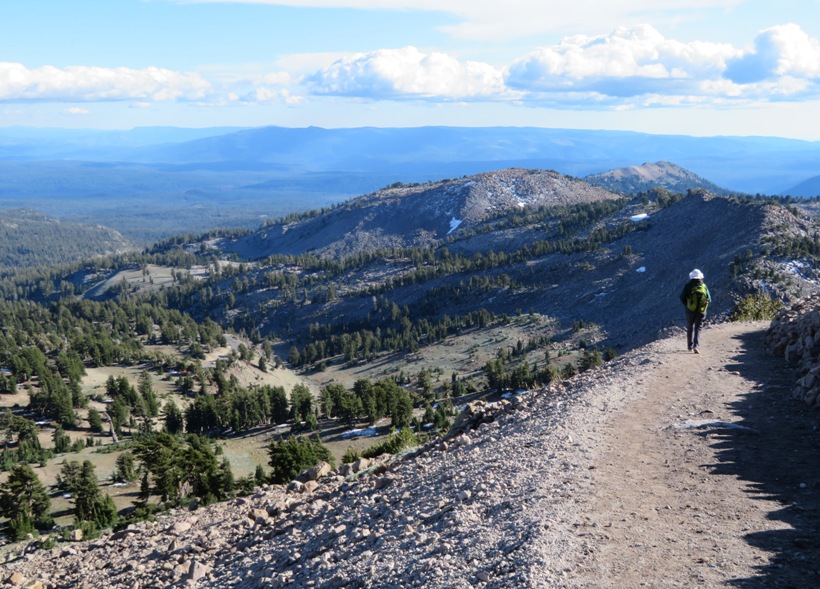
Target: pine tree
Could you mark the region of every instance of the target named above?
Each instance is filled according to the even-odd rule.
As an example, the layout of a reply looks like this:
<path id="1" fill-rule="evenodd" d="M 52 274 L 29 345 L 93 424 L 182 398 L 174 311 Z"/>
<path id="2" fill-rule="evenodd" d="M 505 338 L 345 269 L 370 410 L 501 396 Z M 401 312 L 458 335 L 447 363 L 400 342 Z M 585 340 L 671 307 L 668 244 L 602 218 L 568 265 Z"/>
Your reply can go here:
<path id="1" fill-rule="evenodd" d="M 89 428 L 91 432 L 96 433 L 100 433 L 103 431 L 103 427 L 101 415 L 98 410 L 92 407 L 88 411 L 88 416 Z"/>
<path id="2" fill-rule="evenodd" d="M 117 512 L 112 498 L 100 490 L 95 471 L 95 467 L 89 460 L 85 460 L 82 465 L 81 470 L 74 493 L 74 514 L 77 522 L 91 522 L 98 530 L 113 526 L 117 519 Z"/>
<path id="3" fill-rule="evenodd" d="M 71 439 L 59 424 L 55 429 L 52 437 L 55 448 L 55 453 L 64 453 L 69 451 L 72 443 Z"/>
<path id="4" fill-rule="evenodd" d="M 49 514 L 51 505 L 47 491 L 32 468 L 28 465 L 22 464 L 14 467 L 10 473 L 6 482 L 0 485 L 0 514 L 9 519 L 9 527 L 12 535 L 15 539 L 19 539 L 32 532 L 35 528 L 44 529 L 49 527 L 54 523 Z"/>
<path id="5" fill-rule="evenodd" d="M 112 478 L 116 482 L 131 482 L 136 480 L 138 476 L 135 467 L 133 455 L 130 451 L 125 451 L 117 457 L 114 474 Z"/>
<path id="6" fill-rule="evenodd" d="M 164 428 L 166 432 L 172 435 L 176 435 L 180 433 L 184 430 L 184 420 L 182 412 L 174 402 L 169 400 L 165 405 L 163 409 Z"/>

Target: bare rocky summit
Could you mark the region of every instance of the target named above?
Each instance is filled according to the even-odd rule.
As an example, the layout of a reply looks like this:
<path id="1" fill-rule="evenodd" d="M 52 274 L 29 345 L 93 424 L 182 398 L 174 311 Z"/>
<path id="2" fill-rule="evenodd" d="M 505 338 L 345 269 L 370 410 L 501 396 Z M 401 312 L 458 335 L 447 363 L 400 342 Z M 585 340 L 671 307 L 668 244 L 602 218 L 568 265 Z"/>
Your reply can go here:
<path id="1" fill-rule="evenodd" d="M 682 167 L 666 161 L 660 161 L 655 163 L 645 163 L 639 166 L 630 166 L 588 176 L 584 178 L 589 183 L 612 191 L 626 194 L 630 193 L 645 192 L 653 188 L 662 188 L 677 193 L 684 193 L 690 190 L 705 190 L 713 194 L 722 195 L 727 195 L 732 192 L 722 188 L 713 183 Z"/>

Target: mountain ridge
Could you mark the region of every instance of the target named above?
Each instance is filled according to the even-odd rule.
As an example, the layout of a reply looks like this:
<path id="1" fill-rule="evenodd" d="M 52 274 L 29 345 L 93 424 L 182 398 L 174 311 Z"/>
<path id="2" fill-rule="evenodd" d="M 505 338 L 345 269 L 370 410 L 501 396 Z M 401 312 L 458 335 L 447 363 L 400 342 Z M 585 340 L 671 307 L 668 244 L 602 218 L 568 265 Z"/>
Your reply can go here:
<path id="1" fill-rule="evenodd" d="M 247 257 L 262 257 L 274 254 L 298 254 L 310 251 L 324 256 L 349 254 L 386 247 L 416 247 L 440 243 L 446 236 L 471 228 L 490 217 L 534 206 L 555 206 L 616 199 L 616 195 L 551 171 L 509 169 L 479 174 L 458 180 L 447 180 L 420 185 L 395 185 L 348 201 L 322 214 L 297 222 L 283 222 L 267 225 L 253 234 L 219 245 L 225 251 Z"/>
<path id="2" fill-rule="evenodd" d="M 645 192 L 655 188 L 662 188 L 675 193 L 684 193 L 691 190 L 705 190 L 713 194 L 725 196 L 731 195 L 732 191 L 726 190 L 688 170 L 671 162 L 661 161 L 653 163 L 645 163 L 639 166 L 630 166 L 598 174 L 587 175 L 584 180 L 594 185 L 600 186 L 614 192 L 623 193 L 632 193 Z"/>
<path id="3" fill-rule="evenodd" d="M 534 167 L 555 169 L 565 174 L 583 176 L 648 161 L 671 161 L 732 190 L 749 193 L 778 194 L 801 181 L 816 175 L 820 143 L 773 137 L 699 137 L 680 135 L 655 135 L 635 132 L 527 127 L 450 127 L 382 128 L 372 127 L 327 129 L 318 127 L 294 128 L 272 126 L 240 129 L 160 129 L 154 133 L 155 143 L 151 144 L 151 130 L 142 128 L 121 132 L 98 132 L 99 140 L 91 130 L 54 133 L 52 141 L 43 146 L 41 138 L 49 136 L 47 129 L 32 133 L 38 141 L 28 140 L 25 133 L 0 132 L 0 157 L 26 157 L 32 160 L 49 158 L 135 162 L 149 164 L 225 163 L 230 161 L 278 163 L 291 167 L 293 175 L 310 171 L 392 174 L 394 181 L 419 182 L 438 177 L 454 177 L 502 167 Z M 482 170 L 474 162 L 486 162 Z"/>

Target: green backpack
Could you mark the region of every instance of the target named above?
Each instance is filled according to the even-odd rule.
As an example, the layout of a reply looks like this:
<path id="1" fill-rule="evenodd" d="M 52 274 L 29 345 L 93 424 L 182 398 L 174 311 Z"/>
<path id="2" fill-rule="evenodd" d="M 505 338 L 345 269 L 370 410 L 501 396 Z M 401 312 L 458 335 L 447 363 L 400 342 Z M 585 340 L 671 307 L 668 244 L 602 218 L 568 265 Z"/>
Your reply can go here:
<path id="1" fill-rule="evenodd" d="M 686 305 L 689 310 L 695 312 L 704 313 L 706 310 L 709 303 L 708 298 L 708 291 L 704 282 L 701 281 L 692 287 L 687 298 Z"/>

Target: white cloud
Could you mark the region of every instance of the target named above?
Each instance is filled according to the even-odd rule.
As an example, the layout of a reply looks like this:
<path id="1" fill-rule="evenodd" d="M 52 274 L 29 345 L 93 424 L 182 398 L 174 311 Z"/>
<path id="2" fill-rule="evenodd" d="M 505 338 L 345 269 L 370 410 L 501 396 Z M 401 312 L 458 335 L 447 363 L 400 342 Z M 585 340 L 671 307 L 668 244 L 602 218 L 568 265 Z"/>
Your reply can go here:
<path id="1" fill-rule="evenodd" d="M 595 36 L 578 35 L 567 37 L 557 44 L 541 47 L 518 59 L 502 70 L 485 63 L 459 60 L 445 53 L 421 51 L 413 47 L 386 49 L 343 57 L 303 79 L 312 94 L 384 99 L 425 99 L 435 101 L 502 101 L 531 106 L 582 109 L 630 109 L 664 106 L 721 106 L 740 103 L 816 99 L 820 96 L 820 43 L 795 25 L 785 25 L 761 31 L 750 49 L 742 50 L 729 44 L 698 41 L 686 42 L 666 38 L 649 24 L 617 28 L 611 34 Z"/>
<path id="2" fill-rule="evenodd" d="M 702 42 L 686 43 L 666 39 L 649 24 L 632 27 L 620 27 L 609 35 L 592 37 L 581 35 L 566 38 L 558 45 L 540 48 L 514 62 L 507 70 L 505 78 L 509 87 L 524 91 L 541 92 L 583 91 L 623 97 L 642 95 L 653 92 L 697 92 L 698 85 L 704 80 L 718 78 L 725 68 L 726 60 L 739 55 L 739 51 L 729 45 Z"/>
<path id="3" fill-rule="evenodd" d="M 90 110 L 78 107 L 73 107 L 65 110 L 64 113 L 74 116 L 83 116 L 91 114 Z"/>
<path id="4" fill-rule="evenodd" d="M 336 61 L 329 66 L 306 78 L 307 83 L 314 93 L 320 94 L 374 98 L 430 98 L 444 100 L 493 99 L 502 97 L 506 92 L 501 72 L 488 64 L 470 61 L 462 62 L 451 56 L 439 52 L 425 53 L 412 46 L 399 49 L 381 49 L 370 53 L 350 55 Z"/>
<path id="5" fill-rule="evenodd" d="M 127 100 L 149 100 L 157 101 L 201 99 L 211 87 L 199 74 L 183 73 L 156 67 L 141 69 L 70 66 L 62 69 L 50 66 L 31 69 L 19 63 L 0 62 L 0 101 L 21 101 L 44 100 L 71 102 Z"/>
<path id="6" fill-rule="evenodd" d="M 310 95 L 369 99 L 441 102 L 504 102 L 518 105 L 580 110 L 626 110 L 665 106 L 720 106 L 820 99 L 820 42 L 792 23 L 762 30 L 745 49 L 726 44 L 700 41 L 684 42 L 664 37 L 656 28 L 646 24 L 619 27 L 607 35 L 572 35 L 554 44 L 539 47 L 503 67 L 462 59 L 440 51 L 423 51 L 415 47 L 389 48 L 354 54 L 323 53 L 282 56 L 264 65 L 259 62 L 245 69 L 216 69 L 191 74 L 157 67 L 140 69 L 79 66 L 30 68 L 18 63 L 0 62 L 0 102 L 58 102 L 129 101 L 136 109 L 164 101 L 187 102 L 198 106 L 299 105 Z"/>
<path id="7" fill-rule="evenodd" d="M 276 89 L 272 89 L 264 87 L 260 87 L 240 99 L 245 102 L 256 103 L 281 103 L 289 105 L 297 105 L 303 102 L 304 97 L 292 94 L 287 88 Z"/>
<path id="8" fill-rule="evenodd" d="M 752 48 L 746 51 L 728 64 L 726 77 L 737 83 L 744 84 L 754 83 L 779 77 L 790 77 L 808 79 L 817 79 L 820 75 L 820 41 L 810 37 L 796 24 L 787 24 L 769 28 L 760 32 L 755 39 Z"/>

